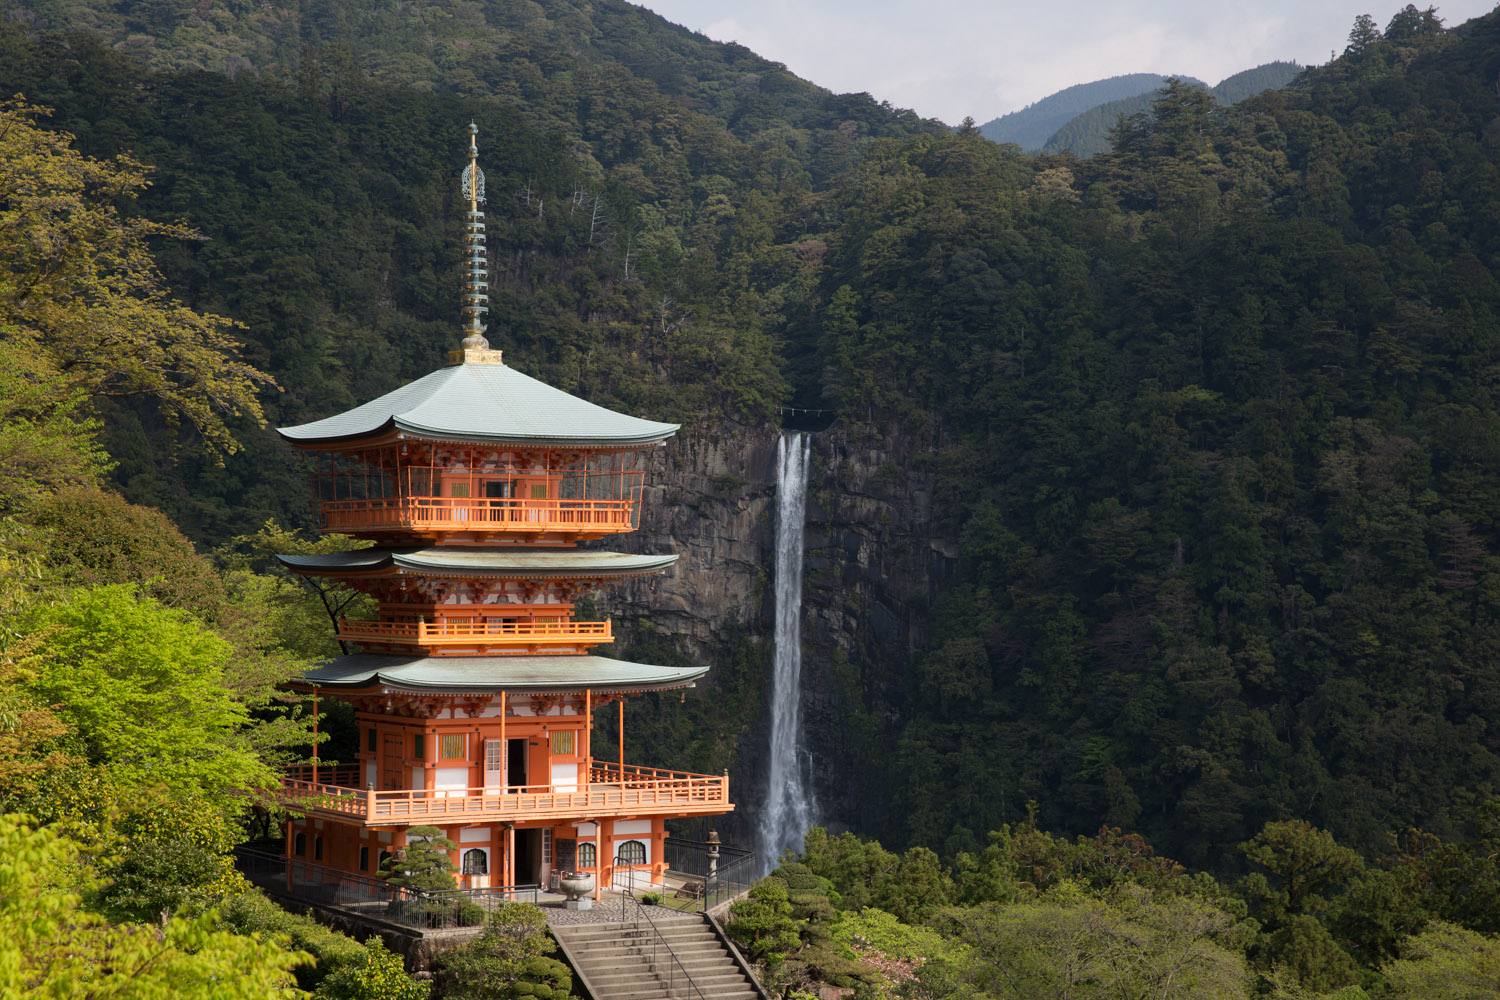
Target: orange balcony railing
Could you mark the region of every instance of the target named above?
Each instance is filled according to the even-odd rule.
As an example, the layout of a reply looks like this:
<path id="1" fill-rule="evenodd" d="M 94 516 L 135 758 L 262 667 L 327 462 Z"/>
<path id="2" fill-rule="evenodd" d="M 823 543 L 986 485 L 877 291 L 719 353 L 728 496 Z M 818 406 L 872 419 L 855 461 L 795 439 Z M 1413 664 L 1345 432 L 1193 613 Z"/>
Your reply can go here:
<path id="1" fill-rule="evenodd" d="M 324 501 L 321 505 L 320 524 L 324 530 L 346 532 L 385 530 L 501 532 L 536 533 L 553 531 L 593 535 L 631 531 L 638 500 L 557 499 L 498 499 L 438 497 L 399 497 Z"/>
<path id="2" fill-rule="evenodd" d="M 342 619 L 339 624 L 338 637 L 355 642 L 380 642 L 431 646 L 454 645 L 464 646 L 491 645 L 528 647 L 593 645 L 612 642 L 612 625 L 610 621 L 595 622 L 589 621 L 502 623 L 498 622 L 400 622 Z"/>
<path id="3" fill-rule="evenodd" d="M 283 780 L 283 799 L 306 813 L 354 819 L 368 826 L 404 825 L 431 822 L 459 822 L 468 823 L 578 817 L 608 817 L 652 812 L 673 815 L 715 815 L 731 811 L 727 775 L 713 776 L 598 763 L 589 769 L 589 782 L 572 785 L 541 785 L 423 790 L 378 790 L 357 788 L 357 771 L 348 777 L 342 770 L 335 777 L 351 784 L 339 784 L 320 773 L 320 781 L 312 782 L 310 768 L 304 766 L 288 771 Z"/>

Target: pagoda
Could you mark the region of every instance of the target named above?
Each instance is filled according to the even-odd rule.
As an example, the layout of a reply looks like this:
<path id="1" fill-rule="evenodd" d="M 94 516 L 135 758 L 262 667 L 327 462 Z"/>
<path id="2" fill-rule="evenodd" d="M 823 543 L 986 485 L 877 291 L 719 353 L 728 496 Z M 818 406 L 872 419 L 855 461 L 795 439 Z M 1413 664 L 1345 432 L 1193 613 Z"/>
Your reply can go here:
<path id="1" fill-rule="evenodd" d="M 278 432 L 309 456 L 320 528 L 371 540 L 375 547 L 337 553 L 279 557 L 295 573 L 345 582 L 377 601 L 377 619 L 340 621 L 337 636 L 360 649 L 303 673 L 296 686 L 352 704 L 359 728 L 359 761 L 336 766 L 301 766 L 284 778 L 283 797 L 296 812 L 285 830 L 288 857 L 373 876 L 414 826 L 438 826 L 457 846 L 450 856 L 465 888 L 547 884 L 555 871 L 595 874 L 595 891 L 624 877 L 634 884 L 663 881 L 666 819 L 729 813 L 728 778 L 624 764 L 624 704 L 631 695 L 692 687 L 709 669 L 643 665 L 607 658 L 593 652 L 613 639 L 611 622 L 574 619 L 577 598 L 614 581 L 662 573 L 676 555 L 635 555 L 576 546 L 638 527 L 646 453 L 671 439 L 678 426 L 635 418 L 591 404 L 509 368 L 484 336 L 487 295 L 483 176 L 477 164 L 476 126 L 470 125 L 469 164 L 461 175 L 466 217 L 465 336 L 447 366 L 352 410 Z M 595 760 L 592 736 L 596 715 L 615 703 L 620 735 L 616 762 Z"/>

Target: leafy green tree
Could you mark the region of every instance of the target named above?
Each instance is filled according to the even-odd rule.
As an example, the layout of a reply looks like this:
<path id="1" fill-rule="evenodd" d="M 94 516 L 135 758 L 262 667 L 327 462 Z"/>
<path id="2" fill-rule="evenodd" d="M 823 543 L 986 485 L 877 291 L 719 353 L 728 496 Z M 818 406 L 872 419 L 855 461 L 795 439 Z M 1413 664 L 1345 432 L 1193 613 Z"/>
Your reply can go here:
<path id="1" fill-rule="evenodd" d="M 231 691 L 231 646 L 184 611 L 169 608 L 123 584 L 76 592 L 55 603 L 35 608 L 25 619 L 26 638 L 14 649 L 18 688 L 45 703 L 68 730 L 60 742 L 124 804 L 140 791 L 159 787 L 202 804 L 205 809 L 238 812 L 246 804 L 243 794 L 273 786 L 276 777 L 245 739 L 255 725 L 244 702 Z M 65 785 L 79 775 L 55 775 L 55 783 Z"/>
<path id="2" fill-rule="evenodd" d="M 25 509 L 62 486 L 96 486 L 112 464 L 97 442 L 98 420 L 86 416 L 87 397 L 83 390 L 71 384 L 44 356 L 10 340 L 0 339 L 0 512 Z"/>
<path id="3" fill-rule="evenodd" d="M 1247 881 L 1247 891 L 1273 921 L 1283 914 L 1294 915 L 1315 913 L 1327 905 L 1327 892 L 1343 887 L 1349 878 L 1364 869 L 1364 862 L 1358 853 L 1337 843 L 1332 835 L 1301 820 L 1270 822 L 1251 840 L 1241 845 L 1241 850 L 1249 861 L 1266 869 L 1277 880 L 1273 885 L 1253 878 Z"/>
<path id="4" fill-rule="evenodd" d="M 565 1000 L 571 993 L 572 977 L 565 965 L 549 956 L 557 949 L 547 932 L 545 916 L 536 906 L 506 901 L 488 915 L 481 934 L 471 942 L 444 955 L 438 968 L 442 995 L 463 1000 L 514 1000 L 521 997 L 535 997 L 539 1000 Z"/>
<path id="5" fill-rule="evenodd" d="M 362 965 L 348 965 L 336 970 L 321 981 L 313 994 L 315 1000 L 427 1000 L 432 990 L 432 983 L 415 981 L 405 971 L 401 957 L 388 951 L 380 937 L 374 936 L 365 945 L 366 958 Z"/>
<path id="6" fill-rule="evenodd" d="M 800 937 L 787 890 L 781 880 L 767 878 L 756 883 L 745 898 L 731 905 L 731 918 L 725 928 L 751 959 L 774 969 L 785 961 L 787 955 L 800 947 Z"/>
<path id="7" fill-rule="evenodd" d="M 106 996 L 127 996 L 153 1000 L 192 995 L 254 1000 L 280 994 L 292 983 L 291 971 L 309 957 L 302 953 L 288 951 L 271 941 L 218 929 L 212 917 L 170 918 L 157 927 L 110 924 L 82 907 L 79 893 L 58 883 L 75 878 L 80 870 L 80 847 L 55 829 L 29 827 L 20 816 L 0 816 L 0 918 L 7 930 L 0 938 L 0 995 L 69 1000 Z"/>
<path id="8" fill-rule="evenodd" d="M 142 396 L 155 399 L 171 417 L 188 420 L 212 448 L 231 453 L 238 447 L 225 422 L 226 415 L 261 421 L 260 388 L 274 382 L 238 357 L 239 345 L 228 333 L 235 325 L 222 317 L 195 311 L 169 298 L 147 241 L 157 238 L 191 239 L 196 235 L 186 227 L 124 216 L 116 203 L 133 198 L 147 185 L 147 169 L 125 154 L 110 163 L 85 157 L 72 147 L 72 135 L 44 131 L 36 125 L 45 110 L 13 101 L 0 108 L 0 293 L 0 326 L 9 345 L 36 352 L 63 380 L 62 402 L 81 394 L 94 398 Z"/>
<path id="9" fill-rule="evenodd" d="M 1083 998 L 1133 996 L 1197 998 L 1247 998 L 1250 974 L 1238 949 L 1240 935 L 1228 914 L 1186 898 L 1156 904 L 1144 894 L 1125 898 L 1119 908 L 1095 900 L 1069 905 L 1040 903 L 944 911 L 937 928 L 971 948 L 963 957 L 924 964 L 918 972 L 918 984 L 934 984 L 916 995 Z"/>
<path id="10" fill-rule="evenodd" d="M 1413 938 L 1403 958 L 1389 964 L 1383 971 L 1393 996 L 1405 1000 L 1455 1000 L 1493 995 L 1500 980 L 1500 944 L 1491 937 L 1435 921 L 1425 931 Z"/>
<path id="11" fill-rule="evenodd" d="M 1382 40 L 1382 35 L 1373 17 L 1368 14 L 1361 14 L 1356 18 L 1349 34 L 1345 55 L 1352 57 L 1361 57 Z"/>

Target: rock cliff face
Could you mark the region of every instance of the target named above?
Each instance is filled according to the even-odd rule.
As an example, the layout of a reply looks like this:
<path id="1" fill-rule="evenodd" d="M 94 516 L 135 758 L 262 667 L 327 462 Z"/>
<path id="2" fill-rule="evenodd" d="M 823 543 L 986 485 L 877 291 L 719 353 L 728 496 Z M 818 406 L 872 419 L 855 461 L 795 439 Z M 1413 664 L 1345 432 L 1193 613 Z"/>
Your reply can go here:
<path id="1" fill-rule="evenodd" d="M 928 641 L 926 622 L 933 595 L 954 564 L 957 547 L 950 522 L 934 515 L 930 464 L 910 442 L 890 437 L 877 442 L 838 425 L 812 436 L 804 568 L 802 712 L 820 823 L 878 836 L 891 804 L 885 791 L 909 666 Z M 762 766 L 767 741 L 773 602 L 777 429 L 721 424 L 689 430 L 652 456 L 641 528 L 627 542 L 632 551 L 675 551 L 682 557 L 669 574 L 620 588 L 607 599 L 621 614 L 625 646 L 632 640 L 630 617 L 644 618 L 657 633 L 671 635 L 696 661 L 708 662 L 739 634 L 760 648 L 759 695 L 748 720 L 723 719 L 724 725 L 743 725 L 730 766 L 738 811 L 728 829 L 747 836 L 767 792 Z M 713 701 L 719 671 L 692 697 Z"/>

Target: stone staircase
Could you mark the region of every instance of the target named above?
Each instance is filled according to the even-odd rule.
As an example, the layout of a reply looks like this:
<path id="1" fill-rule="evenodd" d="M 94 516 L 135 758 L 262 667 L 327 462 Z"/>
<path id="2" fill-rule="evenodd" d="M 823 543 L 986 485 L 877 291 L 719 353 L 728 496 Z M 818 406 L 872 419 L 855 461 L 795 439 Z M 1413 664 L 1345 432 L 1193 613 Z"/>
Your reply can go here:
<path id="1" fill-rule="evenodd" d="M 703 917 L 657 919 L 654 926 L 649 920 L 556 926 L 552 930 L 589 994 L 596 1000 L 700 1000 L 737 1000 L 762 1000 L 762 995 Z M 683 970 L 693 983 L 684 981 Z"/>

